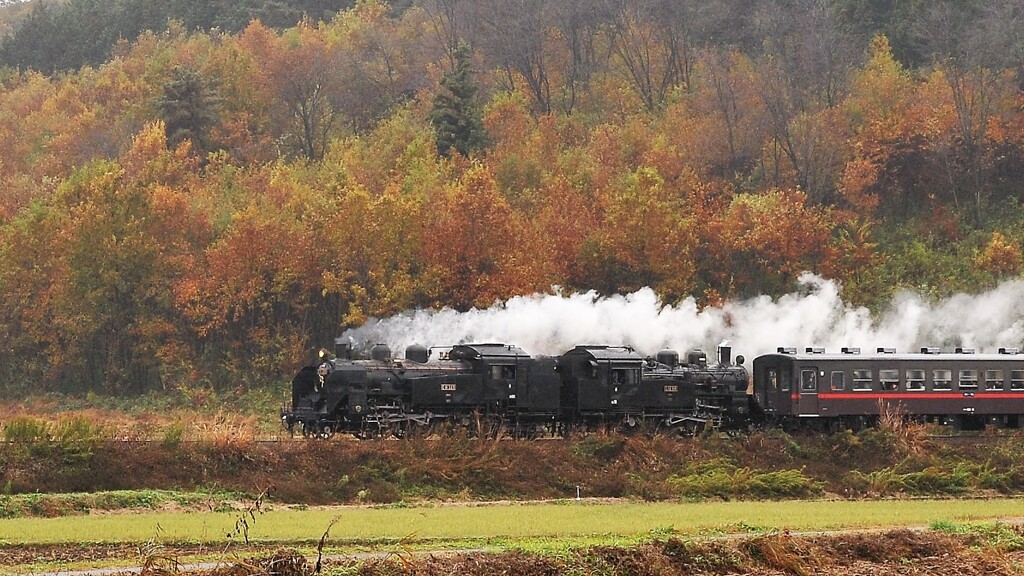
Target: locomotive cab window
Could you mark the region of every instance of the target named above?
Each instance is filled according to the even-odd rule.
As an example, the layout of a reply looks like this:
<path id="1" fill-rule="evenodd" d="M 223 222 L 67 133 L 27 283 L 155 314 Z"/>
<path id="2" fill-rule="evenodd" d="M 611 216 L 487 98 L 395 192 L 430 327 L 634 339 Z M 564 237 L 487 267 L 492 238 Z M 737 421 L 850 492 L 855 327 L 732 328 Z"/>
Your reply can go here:
<path id="1" fill-rule="evenodd" d="M 616 385 L 634 384 L 638 381 L 637 372 L 635 369 L 623 368 L 613 368 L 611 371 L 611 382 Z"/>
<path id="2" fill-rule="evenodd" d="M 515 379 L 516 375 L 516 367 L 513 365 L 493 365 L 491 368 L 491 378 L 496 380 L 499 379 Z"/>
<path id="3" fill-rule="evenodd" d="M 952 390 L 952 374 L 951 370 L 941 369 L 933 370 L 933 390 Z"/>
<path id="4" fill-rule="evenodd" d="M 967 370 L 960 370 L 958 383 L 960 389 L 977 389 L 978 385 L 978 370 L 969 369 Z"/>
<path id="5" fill-rule="evenodd" d="M 841 391 L 845 389 L 845 371 L 831 371 L 831 390 L 836 391 Z"/>
<path id="6" fill-rule="evenodd" d="M 806 369 L 801 371 L 801 392 L 817 392 L 817 369 Z"/>
<path id="7" fill-rule="evenodd" d="M 925 371 L 918 369 L 908 369 L 906 372 L 906 389 L 909 391 L 921 391 L 925 390 Z"/>
<path id="8" fill-rule="evenodd" d="M 873 374 L 871 370 L 865 369 L 853 370 L 853 389 L 858 391 L 871 390 L 873 381 Z"/>
<path id="9" fill-rule="evenodd" d="M 899 370 L 895 369 L 884 369 L 879 371 L 879 377 L 882 390 L 889 391 L 897 390 L 899 383 Z"/>
<path id="10" fill-rule="evenodd" d="M 1001 390 L 1004 386 L 1004 371 L 999 369 L 985 370 L 985 389 L 992 390 Z"/>
<path id="11" fill-rule="evenodd" d="M 1011 370 L 1010 374 L 1011 380 L 1010 385 L 1012 390 L 1024 390 L 1024 370 Z"/>

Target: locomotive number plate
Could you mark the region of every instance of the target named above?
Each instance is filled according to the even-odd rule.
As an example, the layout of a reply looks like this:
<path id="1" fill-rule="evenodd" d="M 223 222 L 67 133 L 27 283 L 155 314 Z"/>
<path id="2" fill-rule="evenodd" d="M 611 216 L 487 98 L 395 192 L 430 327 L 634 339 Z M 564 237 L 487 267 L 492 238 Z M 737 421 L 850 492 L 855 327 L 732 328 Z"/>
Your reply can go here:
<path id="1" fill-rule="evenodd" d="M 456 391 L 456 384 L 441 384 L 441 391 Z"/>
<path id="2" fill-rule="evenodd" d="M 676 385 L 668 385 L 664 386 L 664 392 L 667 393 L 674 393 L 678 392 L 678 386 Z"/>

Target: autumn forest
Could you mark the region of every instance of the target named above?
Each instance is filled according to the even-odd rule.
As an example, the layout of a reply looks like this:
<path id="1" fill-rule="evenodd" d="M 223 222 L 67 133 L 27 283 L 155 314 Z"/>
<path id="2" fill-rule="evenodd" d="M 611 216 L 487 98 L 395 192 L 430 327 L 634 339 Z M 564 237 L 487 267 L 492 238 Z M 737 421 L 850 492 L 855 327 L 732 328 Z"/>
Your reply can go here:
<path id="1" fill-rule="evenodd" d="M 389 5 L 376 0 L 341 3 L 238 2 L 229 19 L 216 2 L 170 1 L 155 15 L 136 0 L 5 3 L 0 9 L 5 35 L 0 56 L 0 388 L 11 395 L 37 391 L 116 394 L 196 388 L 218 390 L 278 386 L 315 348 L 368 319 L 422 307 L 484 308 L 512 296 L 554 289 L 623 293 L 650 285 L 668 304 L 693 295 L 702 304 L 791 291 L 804 270 L 838 280 L 848 302 L 876 308 L 902 288 L 934 297 L 986 289 L 1021 274 L 1024 208 L 1024 2 L 1015 0 L 418 0 Z"/>

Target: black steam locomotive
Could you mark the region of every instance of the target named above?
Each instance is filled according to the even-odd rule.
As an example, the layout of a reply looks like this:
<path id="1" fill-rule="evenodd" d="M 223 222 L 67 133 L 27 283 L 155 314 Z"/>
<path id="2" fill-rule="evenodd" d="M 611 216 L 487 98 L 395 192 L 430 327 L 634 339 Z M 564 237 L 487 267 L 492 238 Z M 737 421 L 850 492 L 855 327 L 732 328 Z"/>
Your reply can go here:
<path id="1" fill-rule="evenodd" d="M 575 429 L 656 427 L 690 435 L 708 426 L 731 431 L 748 425 L 754 405 L 748 391 L 748 375 L 741 356 L 732 364 L 730 349 L 722 346 L 717 363 L 709 364 L 703 351 L 690 352 L 682 363 L 677 352 L 666 350 L 648 359 L 629 347 L 578 346 L 558 357 L 530 356 L 518 347 L 502 344 L 463 344 L 440 350 L 432 360 L 433 350 L 417 345 L 407 348 L 404 359 L 395 359 L 386 345 L 375 345 L 366 360 L 353 360 L 349 342 L 339 340 L 333 359 L 323 350 L 317 364 L 303 368 L 293 379 L 291 407 L 281 411 L 282 422 L 289 431 L 323 439 L 341 431 L 365 438 L 387 435 L 402 436 L 416 430 L 447 423 L 483 433 L 502 432 L 521 437 L 563 434 Z"/>

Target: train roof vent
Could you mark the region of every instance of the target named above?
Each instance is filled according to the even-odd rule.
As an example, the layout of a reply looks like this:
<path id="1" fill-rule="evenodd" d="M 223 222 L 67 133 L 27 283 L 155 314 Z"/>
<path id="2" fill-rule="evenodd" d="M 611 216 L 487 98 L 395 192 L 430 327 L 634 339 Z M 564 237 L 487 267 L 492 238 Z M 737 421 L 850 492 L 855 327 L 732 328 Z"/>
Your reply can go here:
<path id="1" fill-rule="evenodd" d="M 958 354 L 974 354 L 976 349 L 972 348 L 968 348 L 958 347 L 954 350 Z"/>
<path id="2" fill-rule="evenodd" d="M 938 347 L 922 347 L 919 351 L 923 354 L 939 354 L 940 352 L 940 348 Z"/>
<path id="3" fill-rule="evenodd" d="M 1001 354 L 1008 354 L 1012 355 L 1019 354 L 1020 350 L 1016 347 L 1006 348 L 1002 347 L 997 350 Z"/>
<path id="4" fill-rule="evenodd" d="M 880 347 L 876 349 L 876 352 L 880 354 L 895 354 L 896 352 L 896 348 L 892 347 Z"/>
<path id="5" fill-rule="evenodd" d="M 793 347 L 778 347 L 777 352 L 781 354 L 796 354 L 797 352 L 797 348 Z"/>
<path id="6" fill-rule="evenodd" d="M 840 350 L 844 354 L 860 354 L 861 351 L 859 347 L 844 347 Z"/>
<path id="7" fill-rule="evenodd" d="M 823 347 L 807 347 L 805 350 L 806 353 L 811 354 L 824 354 L 825 352 L 825 348 Z"/>

